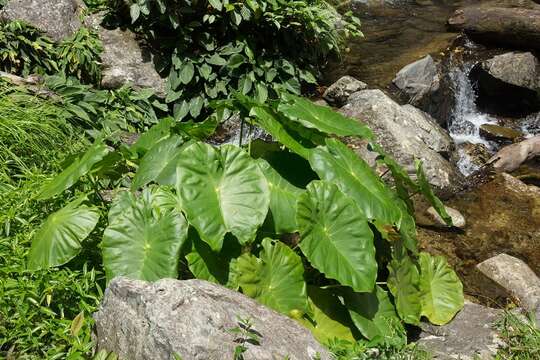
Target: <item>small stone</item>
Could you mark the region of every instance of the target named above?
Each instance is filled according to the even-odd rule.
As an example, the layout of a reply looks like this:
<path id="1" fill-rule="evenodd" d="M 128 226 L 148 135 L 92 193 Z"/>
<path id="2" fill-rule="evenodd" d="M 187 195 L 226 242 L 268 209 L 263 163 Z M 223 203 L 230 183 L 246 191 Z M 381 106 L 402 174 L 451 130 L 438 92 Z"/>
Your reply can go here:
<path id="1" fill-rule="evenodd" d="M 351 95 L 356 92 L 367 88 L 367 84 L 350 76 L 344 76 L 336 82 L 327 88 L 323 95 L 324 98 L 328 103 L 337 107 L 343 106 Z"/>
<path id="2" fill-rule="evenodd" d="M 527 311 L 536 315 L 536 318 L 540 320 L 540 279 L 524 261 L 503 253 L 482 262 L 477 265 L 477 269 L 488 278 L 492 280 L 505 290 L 508 295 L 520 306 Z"/>
<path id="3" fill-rule="evenodd" d="M 494 329 L 494 324 L 502 315 L 502 311 L 476 304 L 466 301 L 464 307 L 449 324 L 442 326 L 436 326 L 425 323 L 421 325 L 422 330 L 418 344 L 424 347 L 433 354 L 434 359 L 447 360 L 451 360 L 459 359 L 463 360 L 492 359 L 496 353 L 498 348 L 504 345 L 504 344 Z"/>
<path id="4" fill-rule="evenodd" d="M 466 221 L 464 217 L 458 210 L 445 206 L 447 214 L 451 217 L 452 221 L 454 227 L 462 229 L 466 226 Z M 433 206 L 426 210 L 426 214 L 432 221 L 433 226 L 444 228 L 449 227 L 446 223 L 438 213 Z"/>
<path id="5" fill-rule="evenodd" d="M 480 126 L 480 135 L 487 140 L 501 142 L 510 141 L 512 142 L 521 137 L 523 137 L 523 133 L 517 130 L 496 125 L 492 124 L 484 124 Z"/>

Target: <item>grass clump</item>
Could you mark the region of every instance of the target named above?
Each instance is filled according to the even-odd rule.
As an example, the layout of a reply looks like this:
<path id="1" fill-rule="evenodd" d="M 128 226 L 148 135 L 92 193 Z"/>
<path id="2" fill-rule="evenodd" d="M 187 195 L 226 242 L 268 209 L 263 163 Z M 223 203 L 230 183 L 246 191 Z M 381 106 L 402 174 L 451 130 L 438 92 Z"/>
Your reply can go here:
<path id="1" fill-rule="evenodd" d="M 540 359 L 540 330 L 532 318 L 521 316 L 508 312 L 503 319 L 501 319 L 497 325 L 502 341 L 507 345 L 499 351 L 496 356 L 496 360 L 533 360 Z"/>

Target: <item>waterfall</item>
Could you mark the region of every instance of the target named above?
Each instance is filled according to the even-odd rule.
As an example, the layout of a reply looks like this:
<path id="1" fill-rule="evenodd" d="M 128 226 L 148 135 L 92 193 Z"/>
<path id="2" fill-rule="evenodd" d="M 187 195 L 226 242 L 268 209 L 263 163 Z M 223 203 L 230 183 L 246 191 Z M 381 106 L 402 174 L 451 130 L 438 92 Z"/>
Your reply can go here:
<path id="1" fill-rule="evenodd" d="M 494 150 L 493 144 L 481 137 L 479 131 L 482 124 L 496 124 L 496 119 L 479 111 L 476 104 L 476 94 L 472 83 L 469 78 L 469 74 L 474 64 L 466 64 L 461 67 L 454 67 L 450 72 L 450 79 L 452 84 L 455 100 L 454 108 L 452 112 L 451 121 L 449 125 L 449 131 L 450 135 L 458 146 L 459 159 L 457 165 L 461 173 L 467 176 L 479 169 L 479 166 L 473 163 L 465 151 L 460 147 L 461 143 L 484 144 L 490 150 Z"/>

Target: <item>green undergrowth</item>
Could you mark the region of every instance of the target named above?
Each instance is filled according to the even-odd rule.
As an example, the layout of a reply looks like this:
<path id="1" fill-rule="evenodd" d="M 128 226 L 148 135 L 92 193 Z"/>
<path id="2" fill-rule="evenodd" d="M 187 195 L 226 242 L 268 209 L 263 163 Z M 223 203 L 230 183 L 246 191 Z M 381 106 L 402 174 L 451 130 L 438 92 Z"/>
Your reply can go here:
<path id="1" fill-rule="evenodd" d="M 540 329 L 536 323 L 530 318 L 509 312 L 507 312 L 505 316 L 497 325 L 502 341 L 506 344 L 496 355 L 496 360 L 532 360 L 540 358 Z"/>

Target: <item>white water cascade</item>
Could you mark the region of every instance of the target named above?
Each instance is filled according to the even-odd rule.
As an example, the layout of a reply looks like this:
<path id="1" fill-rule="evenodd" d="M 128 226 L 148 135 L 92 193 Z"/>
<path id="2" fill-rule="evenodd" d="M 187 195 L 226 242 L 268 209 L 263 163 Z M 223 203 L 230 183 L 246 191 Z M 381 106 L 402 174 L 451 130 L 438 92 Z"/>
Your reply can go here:
<path id="1" fill-rule="evenodd" d="M 450 75 L 453 87 L 455 102 L 449 127 L 449 133 L 458 146 L 463 143 L 482 144 L 486 146 L 489 150 L 494 150 L 493 144 L 481 137 L 479 131 L 482 124 L 496 124 L 496 119 L 487 114 L 481 113 L 476 106 L 476 95 L 469 74 L 474 64 L 467 64 L 462 67 L 456 67 L 451 70 Z M 462 173 L 467 176 L 478 170 L 478 166 L 471 162 L 466 153 L 462 149 L 458 149 L 460 157 L 457 166 Z"/>

